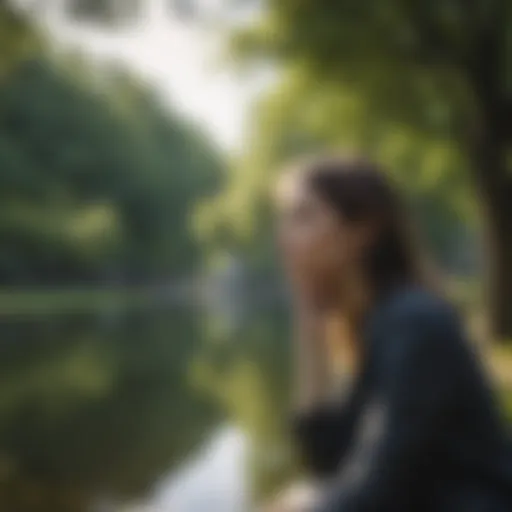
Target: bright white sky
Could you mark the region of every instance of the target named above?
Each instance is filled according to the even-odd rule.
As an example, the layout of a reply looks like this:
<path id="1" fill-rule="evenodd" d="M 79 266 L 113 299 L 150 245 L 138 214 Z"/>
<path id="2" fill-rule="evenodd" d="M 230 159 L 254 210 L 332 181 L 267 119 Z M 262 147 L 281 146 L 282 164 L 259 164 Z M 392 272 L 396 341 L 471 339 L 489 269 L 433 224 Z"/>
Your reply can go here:
<path id="1" fill-rule="evenodd" d="M 237 150 L 243 145 L 243 137 L 248 108 L 251 101 L 264 85 L 261 80 L 245 81 L 226 65 L 221 63 L 222 34 L 220 29 L 207 29 L 205 25 L 186 23 L 170 15 L 169 9 L 164 11 L 165 0 L 147 0 L 146 13 L 135 25 L 113 32 L 90 26 L 73 24 L 63 17 L 57 1 L 56 7 L 40 15 L 39 19 L 48 30 L 54 40 L 65 44 L 79 47 L 95 58 L 120 60 L 150 84 L 158 89 L 180 110 L 197 121 L 224 149 Z M 214 12 L 222 0 L 202 0 L 203 8 Z"/>

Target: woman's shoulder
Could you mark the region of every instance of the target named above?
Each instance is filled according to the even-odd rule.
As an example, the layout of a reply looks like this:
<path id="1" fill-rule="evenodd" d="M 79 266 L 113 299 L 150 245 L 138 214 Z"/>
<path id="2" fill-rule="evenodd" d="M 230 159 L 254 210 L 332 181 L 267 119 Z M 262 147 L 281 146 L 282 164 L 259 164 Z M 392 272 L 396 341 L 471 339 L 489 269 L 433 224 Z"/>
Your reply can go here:
<path id="1" fill-rule="evenodd" d="M 408 286 L 393 291 L 385 298 L 382 301 L 378 308 L 377 315 L 391 322 L 407 322 L 409 321 L 429 324 L 440 322 L 451 322 L 456 321 L 458 315 L 452 304 L 444 297 L 439 293 L 430 290 L 425 287 L 415 286 Z"/>
<path id="2" fill-rule="evenodd" d="M 433 345 L 441 345 L 445 351 L 450 344 L 449 340 L 459 340 L 463 338 L 461 322 L 455 309 L 449 301 L 440 295 L 423 287 L 415 286 L 409 286 L 393 291 L 377 305 L 370 321 L 370 333 L 373 338 L 392 338 L 398 340 L 404 340 L 407 345 L 420 345 L 427 342 L 433 349 Z"/>
<path id="3" fill-rule="evenodd" d="M 395 378 L 402 373 L 426 371 L 430 375 L 436 375 L 440 380 L 449 375 L 456 375 L 467 364 L 467 344 L 462 325 L 449 301 L 429 290 L 420 288 L 412 288 L 397 291 L 380 305 L 373 321 L 368 339 L 369 353 L 375 371 L 379 371 L 391 378 Z"/>

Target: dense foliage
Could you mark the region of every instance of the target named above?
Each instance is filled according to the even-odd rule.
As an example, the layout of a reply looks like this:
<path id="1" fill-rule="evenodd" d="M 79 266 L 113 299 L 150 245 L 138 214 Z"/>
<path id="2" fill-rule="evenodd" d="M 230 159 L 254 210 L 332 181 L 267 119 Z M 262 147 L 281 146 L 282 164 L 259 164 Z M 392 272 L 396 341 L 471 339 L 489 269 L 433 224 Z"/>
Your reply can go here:
<path id="1" fill-rule="evenodd" d="M 264 114 L 263 127 L 256 131 L 254 148 L 250 157 L 255 176 L 275 167 L 275 161 L 300 151 L 330 147 L 347 147 L 366 152 L 382 161 L 395 173 L 406 188 L 423 205 L 428 201 L 427 222 L 438 236 L 444 230 L 442 245 L 453 245 L 448 251 L 468 252 L 468 246 L 458 240 L 457 229 L 477 211 L 476 202 L 468 191 L 468 184 L 473 183 L 486 226 L 491 286 L 490 309 L 495 335 L 506 335 L 512 333 L 512 241 L 512 215 L 509 198 L 512 191 L 509 156 L 512 133 L 510 118 L 512 106 L 512 71 L 510 27 L 512 23 L 512 7 L 506 0 L 405 2 L 396 0 L 362 2 L 349 0 L 293 2 L 270 0 L 252 26 L 235 36 L 235 47 L 242 56 L 251 57 L 255 63 L 274 61 L 282 87 L 273 96 Z M 269 178 L 253 178 L 259 182 Z"/>
<path id="2" fill-rule="evenodd" d="M 221 162 L 214 150 L 194 129 L 176 116 L 167 113 L 156 98 L 122 75 L 96 85 L 81 72 L 71 76 L 69 69 L 40 58 L 25 63 L 0 84 L 0 188 L 2 196 L 2 211 L 0 227 L 0 283 L 9 284 L 99 282 L 122 282 L 171 276 L 192 270 L 199 260 L 198 248 L 191 231 L 190 219 L 198 200 L 215 192 L 220 178 Z"/>

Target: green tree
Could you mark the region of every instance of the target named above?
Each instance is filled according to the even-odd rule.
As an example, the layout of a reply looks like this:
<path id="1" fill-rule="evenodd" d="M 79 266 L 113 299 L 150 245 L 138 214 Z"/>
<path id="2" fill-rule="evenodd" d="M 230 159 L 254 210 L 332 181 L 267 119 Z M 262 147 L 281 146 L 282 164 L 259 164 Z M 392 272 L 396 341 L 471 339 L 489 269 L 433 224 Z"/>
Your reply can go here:
<path id="1" fill-rule="evenodd" d="M 41 39 L 37 33 L 20 12 L 13 8 L 13 3 L 3 0 L 0 4 L 0 80 L 6 76 L 24 59 L 33 55 L 41 46 Z"/>
<path id="2" fill-rule="evenodd" d="M 445 167 L 454 162 L 467 173 L 476 187 L 484 210 L 490 251 L 491 316 L 494 332 L 498 337 L 512 336 L 512 214 L 509 203 L 512 186 L 509 157 L 512 129 L 510 115 L 512 107 L 511 80 L 512 41 L 511 37 L 512 5 L 504 0 L 464 2 L 458 0 L 407 2 L 396 0 L 361 2 L 351 0 L 294 2 L 270 0 L 262 19 L 235 38 L 240 51 L 253 56 L 273 57 L 281 69 L 304 76 L 315 91 L 335 90 L 346 101 L 345 110 L 354 106 L 359 118 L 355 134 L 365 148 L 375 148 L 375 134 L 399 129 L 409 137 L 407 145 L 422 138 L 446 147 Z M 331 126 L 337 122 L 331 115 Z"/>
<path id="3" fill-rule="evenodd" d="M 222 163 L 215 150 L 196 129 L 171 112 L 149 92 L 124 74 L 118 74 L 98 85 L 91 73 L 75 65 L 73 78 L 67 66 L 40 56 L 23 64 L 0 84 L 0 142 L 2 213 L 0 225 L 0 278 L 5 283 L 101 281 L 116 276 L 133 281 L 171 277 L 194 270 L 200 262 L 201 250 L 191 230 L 190 218 L 198 201 L 216 190 L 221 174 Z"/>
<path id="4" fill-rule="evenodd" d="M 410 206 L 432 252 L 445 269 L 458 273 L 474 272 L 478 265 L 478 258 L 475 254 L 475 215 L 470 187 L 459 155 L 450 144 L 440 138 L 417 133 L 398 123 L 376 123 L 367 115 L 365 102 L 337 84 L 318 84 L 313 78 L 294 70 L 283 74 L 280 84 L 255 104 L 250 142 L 242 156 L 232 163 L 228 185 L 222 194 L 203 206 L 199 226 L 204 237 L 217 243 L 220 248 L 227 246 L 244 254 L 252 268 L 267 274 L 275 269 L 276 256 L 273 251 L 271 191 L 276 179 L 276 173 L 285 161 L 302 153 L 343 148 L 363 150 L 385 164 L 400 187 L 406 190 Z"/>

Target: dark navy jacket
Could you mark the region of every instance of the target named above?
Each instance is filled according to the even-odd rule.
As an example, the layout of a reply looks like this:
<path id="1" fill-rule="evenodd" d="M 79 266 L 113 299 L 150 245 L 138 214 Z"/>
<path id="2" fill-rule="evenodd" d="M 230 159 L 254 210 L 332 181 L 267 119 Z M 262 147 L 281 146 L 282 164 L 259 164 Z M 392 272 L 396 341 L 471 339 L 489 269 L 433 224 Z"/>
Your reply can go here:
<path id="1" fill-rule="evenodd" d="M 346 403 L 321 408 L 296 417 L 295 429 L 300 451 L 308 468 L 327 483 L 326 495 L 317 512 L 512 512 L 512 451 L 507 431 L 476 355 L 463 334 L 456 314 L 443 300 L 421 289 L 403 289 L 389 295 L 373 309 L 365 325 L 365 361 L 363 369 Z"/>

